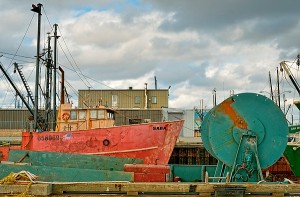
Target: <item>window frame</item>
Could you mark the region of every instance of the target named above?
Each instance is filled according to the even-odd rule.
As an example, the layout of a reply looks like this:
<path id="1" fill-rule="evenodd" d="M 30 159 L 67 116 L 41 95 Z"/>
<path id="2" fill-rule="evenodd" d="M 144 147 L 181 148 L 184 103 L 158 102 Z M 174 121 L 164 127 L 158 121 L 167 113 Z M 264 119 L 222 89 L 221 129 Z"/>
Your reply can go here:
<path id="1" fill-rule="evenodd" d="M 70 120 L 77 120 L 78 116 L 77 112 L 78 111 L 72 110 L 70 112 Z"/>
<path id="2" fill-rule="evenodd" d="M 81 120 L 86 120 L 86 111 L 84 110 L 80 110 L 78 113 L 78 119 Z"/>
<path id="3" fill-rule="evenodd" d="M 157 96 L 152 96 L 151 99 L 151 103 L 153 104 L 157 104 Z"/>
<path id="4" fill-rule="evenodd" d="M 97 114 L 98 116 L 97 110 L 93 109 L 91 109 L 90 112 L 89 116 L 90 114 L 90 119 L 97 119 Z"/>
<path id="5" fill-rule="evenodd" d="M 141 104 L 141 97 L 139 96 L 135 96 L 134 103 L 137 104 Z"/>

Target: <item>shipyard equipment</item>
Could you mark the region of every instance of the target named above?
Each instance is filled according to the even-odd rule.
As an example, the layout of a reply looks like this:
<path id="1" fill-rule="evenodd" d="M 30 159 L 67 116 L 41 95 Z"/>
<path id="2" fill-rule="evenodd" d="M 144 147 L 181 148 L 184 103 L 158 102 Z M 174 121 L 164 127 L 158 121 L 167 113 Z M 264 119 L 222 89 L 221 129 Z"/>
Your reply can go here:
<path id="1" fill-rule="evenodd" d="M 282 156 L 287 144 L 288 126 L 284 115 L 279 107 L 271 100 L 264 96 L 253 93 L 244 93 L 231 96 L 215 107 L 206 115 L 202 124 L 202 140 L 205 147 L 211 155 L 218 159 L 218 164 L 214 176 L 213 181 L 248 182 L 257 182 L 263 180 L 262 170 L 272 165 Z"/>

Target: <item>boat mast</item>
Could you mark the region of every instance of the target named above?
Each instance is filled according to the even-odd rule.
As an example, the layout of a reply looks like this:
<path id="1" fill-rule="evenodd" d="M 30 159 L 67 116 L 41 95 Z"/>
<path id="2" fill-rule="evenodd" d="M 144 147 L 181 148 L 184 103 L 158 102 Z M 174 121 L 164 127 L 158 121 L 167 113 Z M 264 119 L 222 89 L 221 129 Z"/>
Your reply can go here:
<path id="1" fill-rule="evenodd" d="M 57 38 L 58 40 L 59 36 L 57 36 L 57 26 L 59 25 L 55 24 L 54 25 L 54 57 L 53 74 L 53 130 L 55 130 L 56 126 L 56 121 L 57 117 L 56 110 L 56 78 L 57 62 Z"/>
<path id="2" fill-rule="evenodd" d="M 279 75 L 278 66 L 277 69 L 277 92 L 278 96 L 277 94 L 278 98 L 278 103 L 279 109 L 281 107 L 280 100 L 280 93 L 279 80 Z"/>
<path id="3" fill-rule="evenodd" d="M 274 101 L 274 96 L 272 84 L 271 74 L 269 70 L 269 79 L 270 89 L 271 95 L 270 93 L 272 101 Z"/>
<path id="4" fill-rule="evenodd" d="M 61 99 L 60 104 L 65 104 L 65 92 L 64 89 L 65 91 L 64 82 L 64 69 L 63 71 L 62 67 L 59 66 L 59 70 L 61 71 Z"/>
<path id="5" fill-rule="evenodd" d="M 36 64 L 36 79 L 35 87 L 34 112 L 34 124 L 33 126 L 35 131 L 38 127 L 39 112 L 38 109 L 38 96 L 39 78 L 39 67 L 40 49 L 40 38 L 41 20 L 41 8 L 42 4 L 38 3 L 36 7 L 33 3 L 31 11 L 38 13 L 38 25 L 37 42 L 37 47 Z"/>
<path id="6" fill-rule="evenodd" d="M 51 67 L 51 47 L 50 45 L 51 37 L 48 32 L 48 41 L 47 54 L 46 71 L 47 72 L 46 77 L 46 93 L 45 100 L 46 98 L 45 109 L 45 121 L 46 125 L 45 125 L 47 132 L 49 129 L 49 121 L 50 117 L 49 117 L 51 110 L 51 99 L 50 90 L 52 82 L 51 81 L 52 72 Z"/>

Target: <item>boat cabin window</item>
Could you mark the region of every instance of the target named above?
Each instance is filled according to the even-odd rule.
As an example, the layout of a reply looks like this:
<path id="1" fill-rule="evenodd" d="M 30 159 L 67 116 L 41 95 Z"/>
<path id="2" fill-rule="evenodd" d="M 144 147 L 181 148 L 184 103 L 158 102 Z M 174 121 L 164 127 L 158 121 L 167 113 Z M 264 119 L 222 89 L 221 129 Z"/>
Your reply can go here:
<path id="1" fill-rule="evenodd" d="M 110 112 L 107 112 L 108 119 L 114 119 L 114 113 Z"/>
<path id="2" fill-rule="evenodd" d="M 105 118 L 104 114 L 104 110 L 98 110 L 98 119 L 104 119 Z"/>
<path id="3" fill-rule="evenodd" d="M 70 120 L 77 120 L 77 112 L 75 111 L 70 111 Z"/>
<path id="4" fill-rule="evenodd" d="M 90 118 L 93 119 L 97 119 L 97 110 L 90 110 Z"/>
<path id="5" fill-rule="evenodd" d="M 79 116 L 79 120 L 85 120 L 86 118 L 86 111 L 79 111 L 79 115 L 77 116 Z"/>

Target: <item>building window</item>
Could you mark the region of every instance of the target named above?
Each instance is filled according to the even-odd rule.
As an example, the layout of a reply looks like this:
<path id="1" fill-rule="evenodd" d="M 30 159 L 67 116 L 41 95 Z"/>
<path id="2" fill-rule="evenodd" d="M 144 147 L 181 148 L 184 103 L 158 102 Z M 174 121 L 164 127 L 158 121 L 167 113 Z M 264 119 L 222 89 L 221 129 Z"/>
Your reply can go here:
<path id="1" fill-rule="evenodd" d="M 152 96 L 151 100 L 152 104 L 156 104 L 157 102 L 157 97 L 156 96 Z"/>
<path id="2" fill-rule="evenodd" d="M 140 104 L 141 102 L 141 97 L 139 96 L 135 96 L 135 104 Z"/>
<path id="3" fill-rule="evenodd" d="M 118 96 L 116 95 L 112 95 L 112 106 L 113 108 L 118 107 Z"/>

